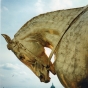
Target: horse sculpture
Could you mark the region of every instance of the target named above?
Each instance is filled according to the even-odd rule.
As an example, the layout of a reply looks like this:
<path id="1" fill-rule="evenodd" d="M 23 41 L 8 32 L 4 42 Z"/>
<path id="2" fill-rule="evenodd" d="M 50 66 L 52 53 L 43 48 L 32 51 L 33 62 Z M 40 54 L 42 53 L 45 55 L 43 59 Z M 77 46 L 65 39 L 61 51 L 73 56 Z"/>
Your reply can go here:
<path id="1" fill-rule="evenodd" d="M 53 72 L 52 73 L 57 75 L 62 85 L 66 88 L 88 88 L 88 6 L 86 6 L 84 7 L 76 8 L 64 10 L 54 11 L 55 12 L 50 12 L 43 14 L 40 15 L 33 18 L 21 27 L 19 31 L 15 34 L 14 39 L 11 40 L 10 37 L 5 34 L 2 34 L 2 35 L 8 43 L 7 46 L 9 50 L 12 50 L 19 60 L 29 67 L 40 80 L 41 82 L 45 82 L 46 83 L 50 81 L 49 72 Z M 44 47 L 47 47 L 51 49 L 52 51 L 52 52 L 49 57 L 47 56 L 45 52 Z M 54 63 L 51 62 L 51 58 L 53 54 L 55 55 L 55 59 Z"/>

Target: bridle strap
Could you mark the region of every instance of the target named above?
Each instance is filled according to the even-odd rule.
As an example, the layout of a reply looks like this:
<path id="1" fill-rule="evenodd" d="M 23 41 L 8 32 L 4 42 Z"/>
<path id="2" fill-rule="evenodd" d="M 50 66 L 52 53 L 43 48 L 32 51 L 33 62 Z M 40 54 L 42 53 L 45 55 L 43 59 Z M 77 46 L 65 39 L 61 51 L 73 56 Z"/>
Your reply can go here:
<path id="1" fill-rule="evenodd" d="M 20 42 L 17 41 L 19 48 L 21 47 L 24 51 L 29 53 L 32 57 L 33 58 L 39 63 L 41 64 L 45 67 L 48 69 L 47 70 L 49 70 L 49 67 L 47 68 L 47 66 L 44 65 L 44 63 L 43 65 L 41 61 L 40 58 L 35 55 L 29 50 L 25 47 L 24 48 L 24 44 L 23 46 Z M 34 40 L 29 40 L 32 41 L 36 41 Z M 49 64 L 48 63 L 48 65 L 49 65 Z"/>
<path id="2" fill-rule="evenodd" d="M 65 31 L 60 39 L 57 43 L 56 45 L 52 50 L 49 56 L 49 60 L 51 60 L 52 57 L 58 45 L 58 43 L 59 45 L 63 37 L 71 26 L 73 25 L 76 20 L 77 19 L 83 14 L 85 13 L 87 8 L 88 8 L 88 4 L 87 6 L 85 6 L 82 10 L 77 13 L 79 14 L 76 14 L 74 18 L 71 23 L 70 23 L 68 27 Z"/>

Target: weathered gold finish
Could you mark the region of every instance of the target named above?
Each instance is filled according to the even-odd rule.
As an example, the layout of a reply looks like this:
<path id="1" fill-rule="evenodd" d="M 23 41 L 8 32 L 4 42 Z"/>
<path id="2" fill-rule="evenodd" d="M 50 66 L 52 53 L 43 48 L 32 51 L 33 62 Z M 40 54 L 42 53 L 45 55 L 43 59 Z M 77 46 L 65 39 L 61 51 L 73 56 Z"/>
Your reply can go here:
<path id="1" fill-rule="evenodd" d="M 51 72 L 54 74 L 56 73 L 60 81 L 65 88 L 82 88 L 82 83 L 83 81 L 88 79 L 88 6 L 85 7 L 75 8 L 74 9 L 62 10 L 51 12 L 45 13 L 33 18 L 29 21 L 15 34 L 14 39 L 11 40 L 10 37 L 4 34 L 2 34 L 8 44 L 7 46 L 9 50 L 12 50 L 19 60 L 22 62 L 32 70 L 36 76 L 40 78 L 41 82 L 45 82 L 46 83 L 50 81 L 49 72 Z M 45 52 L 44 47 L 46 47 L 51 48 L 53 52 L 51 53 L 50 57 L 47 56 Z M 53 64 L 51 61 L 52 54 L 56 55 L 55 56 L 55 61 Z"/>

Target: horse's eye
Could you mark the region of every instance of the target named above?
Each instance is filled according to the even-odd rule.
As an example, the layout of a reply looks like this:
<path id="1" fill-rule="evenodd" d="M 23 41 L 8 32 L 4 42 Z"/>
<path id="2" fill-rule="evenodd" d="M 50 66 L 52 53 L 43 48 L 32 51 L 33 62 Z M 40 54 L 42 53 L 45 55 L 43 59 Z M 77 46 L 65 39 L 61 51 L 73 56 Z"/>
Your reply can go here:
<path id="1" fill-rule="evenodd" d="M 49 64 L 48 66 L 47 64 L 46 68 L 50 68 Z"/>
<path id="2" fill-rule="evenodd" d="M 35 65 L 36 64 L 32 64 L 33 68 Z"/>

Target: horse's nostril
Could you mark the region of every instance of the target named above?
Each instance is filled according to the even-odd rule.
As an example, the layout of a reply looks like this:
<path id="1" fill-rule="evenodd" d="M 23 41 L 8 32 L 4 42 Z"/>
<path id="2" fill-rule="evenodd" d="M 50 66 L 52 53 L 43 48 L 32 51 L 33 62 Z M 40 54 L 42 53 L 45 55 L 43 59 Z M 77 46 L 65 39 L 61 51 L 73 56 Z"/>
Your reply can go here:
<path id="1" fill-rule="evenodd" d="M 22 60 L 25 58 L 22 56 L 20 56 L 19 59 Z"/>
<path id="2" fill-rule="evenodd" d="M 44 76 L 40 75 L 40 79 L 44 78 L 42 77 Z"/>
<path id="3" fill-rule="evenodd" d="M 43 76 L 44 75 L 40 75 L 39 77 L 41 82 L 44 82 L 45 80 Z"/>
<path id="4" fill-rule="evenodd" d="M 45 80 L 45 83 L 47 83 L 51 80 Z"/>

